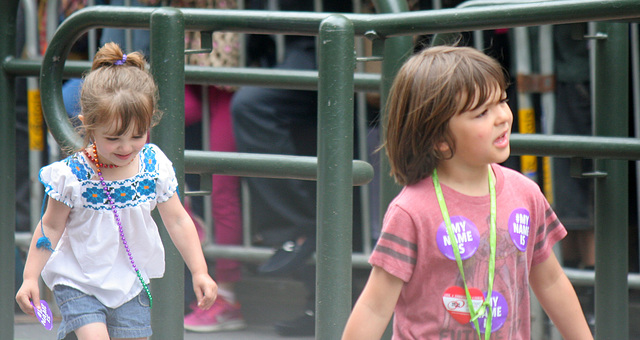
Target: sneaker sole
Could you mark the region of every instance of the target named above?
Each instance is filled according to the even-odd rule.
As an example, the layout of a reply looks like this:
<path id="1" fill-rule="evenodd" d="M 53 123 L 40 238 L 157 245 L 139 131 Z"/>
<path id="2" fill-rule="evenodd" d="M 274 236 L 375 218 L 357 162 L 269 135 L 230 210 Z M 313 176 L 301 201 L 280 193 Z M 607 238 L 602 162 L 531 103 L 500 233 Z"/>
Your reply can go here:
<path id="1" fill-rule="evenodd" d="M 246 323 L 243 321 L 230 321 L 222 324 L 216 325 L 204 325 L 200 326 L 188 325 L 184 325 L 184 329 L 193 332 L 200 332 L 204 333 L 207 332 L 230 331 L 243 329 L 247 327 Z"/>

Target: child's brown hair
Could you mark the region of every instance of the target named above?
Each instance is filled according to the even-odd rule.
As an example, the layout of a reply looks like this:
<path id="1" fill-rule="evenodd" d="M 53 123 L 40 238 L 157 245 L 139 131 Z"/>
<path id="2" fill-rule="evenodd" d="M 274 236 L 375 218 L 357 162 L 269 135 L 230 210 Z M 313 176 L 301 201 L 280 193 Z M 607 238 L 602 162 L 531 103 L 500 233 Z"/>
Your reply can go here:
<path id="1" fill-rule="evenodd" d="M 91 71 L 85 76 L 80 96 L 81 115 L 83 115 L 83 121 L 81 133 L 84 137 L 84 147 L 90 144 L 95 128 L 118 122 L 115 131 L 110 131 L 115 135 L 121 135 L 125 133 L 133 126 L 136 134 L 143 134 L 158 123 L 162 115 L 157 109 L 157 88 L 153 78 L 147 68 L 147 64 L 142 54 L 137 52 L 125 55 L 119 46 L 114 43 L 106 43 L 97 53 L 94 58 Z"/>
<path id="2" fill-rule="evenodd" d="M 431 175 L 440 160 L 452 157 L 455 150 L 455 143 L 449 131 L 448 122 L 454 115 L 474 109 L 483 104 L 498 91 L 504 92 L 508 86 L 505 71 L 498 61 L 475 49 L 468 47 L 444 46 L 437 46 L 427 48 L 410 57 L 399 70 L 389 94 L 387 104 L 388 121 L 385 145 L 391 168 L 390 173 L 400 185 L 413 184 Z M 438 146 L 445 142 L 451 151 L 444 155 Z"/>

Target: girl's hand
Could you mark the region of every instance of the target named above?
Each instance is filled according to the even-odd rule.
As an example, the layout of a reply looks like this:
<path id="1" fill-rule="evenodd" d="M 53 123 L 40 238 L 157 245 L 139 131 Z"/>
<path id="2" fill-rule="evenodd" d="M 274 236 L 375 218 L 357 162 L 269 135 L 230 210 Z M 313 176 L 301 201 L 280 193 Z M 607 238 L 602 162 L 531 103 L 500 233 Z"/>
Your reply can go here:
<path id="1" fill-rule="evenodd" d="M 33 282 L 32 280 L 25 280 L 16 295 L 16 300 L 18 304 L 23 312 L 29 315 L 35 316 L 34 308 L 31 304 L 31 300 L 36 308 L 40 308 L 39 286 L 37 281 Z"/>
<path id="2" fill-rule="evenodd" d="M 197 304 L 200 309 L 204 310 L 208 310 L 213 304 L 217 298 L 217 294 L 218 288 L 216 282 L 206 273 L 202 273 L 204 274 L 193 275 L 192 279 L 194 291 L 197 299 Z"/>

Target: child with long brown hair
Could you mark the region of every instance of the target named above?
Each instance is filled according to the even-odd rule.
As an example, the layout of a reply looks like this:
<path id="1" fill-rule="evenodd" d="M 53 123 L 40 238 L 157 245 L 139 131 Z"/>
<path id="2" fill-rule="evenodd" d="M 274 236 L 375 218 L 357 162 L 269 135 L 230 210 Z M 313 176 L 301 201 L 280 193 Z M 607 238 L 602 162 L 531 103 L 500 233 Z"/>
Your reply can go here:
<path id="1" fill-rule="evenodd" d="M 370 258 L 373 270 L 347 324 L 342 339 L 379 339 L 394 312 L 393 339 L 470 339 L 475 332 L 479 338 L 514 339 L 530 339 L 530 287 L 565 339 L 588 339 L 592 338 L 575 293 L 552 251 L 552 245 L 567 235 L 565 230 L 536 184 L 517 172 L 497 164 L 505 161 L 510 155 L 509 140 L 513 117 L 506 98 L 506 76 L 498 62 L 479 51 L 468 47 L 441 46 L 428 48 L 409 58 L 397 75 L 389 95 L 387 136 L 385 144 L 394 179 L 405 187 L 389 206 L 384 219 L 382 233 Z"/>

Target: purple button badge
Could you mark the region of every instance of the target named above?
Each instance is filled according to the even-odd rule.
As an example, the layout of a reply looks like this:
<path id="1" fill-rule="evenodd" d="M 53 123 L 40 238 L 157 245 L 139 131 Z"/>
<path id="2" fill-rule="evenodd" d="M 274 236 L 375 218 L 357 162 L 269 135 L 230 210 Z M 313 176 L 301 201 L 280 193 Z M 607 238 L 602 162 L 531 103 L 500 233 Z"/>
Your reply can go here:
<path id="1" fill-rule="evenodd" d="M 511 238 L 517 249 L 523 252 L 525 251 L 527 247 L 530 230 L 530 215 L 529 211 L 523 208 L 518 208 L 513 210 L 509 218 L 508 224 L 509 231 Z"/>
<path id="2" fill-rule="evenodd" d="M 477 249 L 478 248 L 480 239 L 477 227 L 468 219 L 462 216 L 452 216 L 450 218 L 452 230 L 458 245 L 461 259 L 465 260 L 473 256 Z M 456 260 L 447 230 L 446 225 L 443 221 L 437 230 L 437 244 L 441 252 L 448 258 L 452 260 Z"/>
<path id="3" fill-rule="evenodd" d="M 493 314 L 492 321 L 491 329 L 491 333 L 495 332 L 503 326 L 507 318 L 508 312 L 508 306 L 506 300 L 503 295 L 499 292 L 493 291 L 491 298 L 492 314 Z M 487 315 L 478 318 L 479 327 L 481 332 L 485 334 L 486 328 L 486 323 Z M 471 324 L 475 329 L 475 325 Z M 485 292 L 485 299 L 487 294 Z"/>

